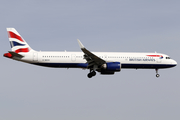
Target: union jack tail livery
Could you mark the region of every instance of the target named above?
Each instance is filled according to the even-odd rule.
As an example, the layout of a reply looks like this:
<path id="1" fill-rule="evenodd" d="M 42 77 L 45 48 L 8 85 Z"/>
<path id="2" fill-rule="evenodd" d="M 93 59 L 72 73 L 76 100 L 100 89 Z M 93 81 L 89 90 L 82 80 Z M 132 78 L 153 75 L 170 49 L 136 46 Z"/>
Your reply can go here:
<path id="1" fill-rule="evenodd" d="M 19 60 L 24 57 L 25 57 L 25 55 L 32 51 L 33 52 L 37 52 L 33 50 L 26 42 L 17 31 L 13 28 L 7 28 L 8 35 L 11 47 L 11 51 L 8 51 L 10 52 L 4 54 L 5 57 L 12 58 L 18 60 Z"/>
<path id="2" fill-rule="evenodd" d="M 11 47 L 11 50 L 16 53 L 22 53 L 20 52 L 26 53 L 30 51 L 31 50 L 32 50 L 28 44 L 26 42 L 17 31 L 13 28 L 7 28 L 8 35 Z"/>

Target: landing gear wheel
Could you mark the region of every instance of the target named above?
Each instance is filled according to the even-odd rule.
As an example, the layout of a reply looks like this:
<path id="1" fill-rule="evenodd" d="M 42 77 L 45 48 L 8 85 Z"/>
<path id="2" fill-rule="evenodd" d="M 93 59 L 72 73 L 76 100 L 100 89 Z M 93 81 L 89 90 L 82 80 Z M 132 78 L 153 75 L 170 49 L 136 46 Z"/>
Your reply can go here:
<path id="1" fill-rule="evenodd" d="M 86 76 L 89 78 L 92 78 L 92 73 L 90 73 Z"/>
<path id="2" fill-rule="evenodd" d="M 91 76 L 95 76 L 96 74 L 96 72 L 94 71 L 90 73 L 93 75 Z"/>
<path id="3" fill-rule="evenodd" d="M 160 75 L 158 74 L 156 74 L 157 79 Z"/>
<path id="4" fill-rule="evenodd" d="M 158 69 L 156 67 L 155 71 L 156 69 L 156 76 L 157 78 L 161 75 L 158 74 Z"/>
<path id="5" fill-rule="evenodd" d="M 96 72 L 95 71 L 91 71 L 87 76 L 89 78 L 91 78 L 96 75 Z"/>

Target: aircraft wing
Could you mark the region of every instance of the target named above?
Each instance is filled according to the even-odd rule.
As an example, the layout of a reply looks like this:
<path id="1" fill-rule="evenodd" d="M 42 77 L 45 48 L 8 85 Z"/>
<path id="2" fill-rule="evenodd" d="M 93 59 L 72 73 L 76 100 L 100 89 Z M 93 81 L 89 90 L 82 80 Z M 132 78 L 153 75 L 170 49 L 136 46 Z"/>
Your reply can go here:
<path id="1" fill-rule="evenodd" d="M 81 43 L 79 39 L 77 39 L 78 42 L 81 49 L 84 53 L 85 54 L 84 57 L 86 60 L 88 64 L 88 68 L 92 68 L 96 65 L 98 67 L 99 67 L 104 64 L 106 63 L 106 61 L 97 56 L 85 48 L 82 43 Z"/>

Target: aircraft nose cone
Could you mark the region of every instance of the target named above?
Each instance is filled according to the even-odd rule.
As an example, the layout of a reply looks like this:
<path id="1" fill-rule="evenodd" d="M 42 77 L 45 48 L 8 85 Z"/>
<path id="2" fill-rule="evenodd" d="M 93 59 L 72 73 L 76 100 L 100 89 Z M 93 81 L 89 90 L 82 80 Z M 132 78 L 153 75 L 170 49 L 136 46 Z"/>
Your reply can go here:
<path id="1" fill-rule="evenodd" d="M 175 67 L 177 64 L 177 63 L 174 59 L 172 63 Z"/>

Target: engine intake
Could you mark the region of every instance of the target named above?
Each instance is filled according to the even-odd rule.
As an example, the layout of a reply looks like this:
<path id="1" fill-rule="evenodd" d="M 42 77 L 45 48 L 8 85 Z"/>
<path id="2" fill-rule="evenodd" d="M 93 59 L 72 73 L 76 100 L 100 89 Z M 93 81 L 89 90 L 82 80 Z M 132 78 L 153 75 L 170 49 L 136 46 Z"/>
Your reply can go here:
<path id="1" fill-rule="evenodd" d="M 120 62 L 109 62 L 107 63 L 102 65 L 102 68 L 105 69 L 101 71 L 112 71 L 117 72 L 121 70 L 121 66 Z"/>

